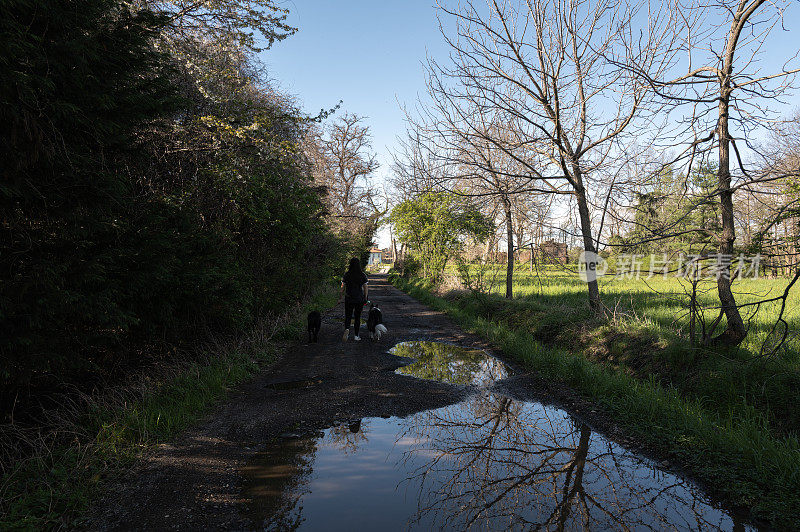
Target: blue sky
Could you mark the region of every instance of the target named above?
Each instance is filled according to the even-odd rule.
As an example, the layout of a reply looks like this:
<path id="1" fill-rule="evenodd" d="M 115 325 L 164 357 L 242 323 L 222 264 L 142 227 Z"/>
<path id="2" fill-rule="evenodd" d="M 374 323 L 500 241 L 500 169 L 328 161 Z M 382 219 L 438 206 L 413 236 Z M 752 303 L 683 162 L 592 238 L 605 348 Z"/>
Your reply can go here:
<path id="1" fill-rule="evenodd" d="M 284 91 L 297 97 L 306 111 L 312 113 L 333 107 L 339 100 L 343 100 L 342 110 L 366 116 L 373 135 L 373 144 L 383 166 L 378 175 L 384 175 L 389 172 L 390 151 L 404 130 L 403 114 L 397 101 L 413 106 L 418 94 L 425 91 L 423 63 L 427 54 L 443 60 L 449 51 L 439 31 L 434 0 L 383 1 L 353 0 L 341 1 L 319 0 L 278 0 L 278 4 L 290 10 L 288 22 L 299 29 L 295 35 L 277 44 L 260 55 L 276 85 Z M 796 29 L 800 21 L 800 9 L 789 9 L 784 22 L 785 31 L 778 27 L 771 33 L 764 59 L 768 70 L 779 69 L 782 62 L 797 52 L 800 46 Z M 786 95 L 786 109 L 797 107 L 796 98 Z"/>
<path id="2" fill-rule="evenodd" d="M 334 106 L 343 99 L 342 110 L 368 117 L 367 122 L 372 132 L 374 149 L 382 166 L 377 174 L 379 181 L 390 173 L 392 151 L 406 128 L 400 103 L 413 107 L 418 96 L 425 92 L 423 64 L 427 54 L 442 61 L 447 56 L 448 48 L 440 34 L 434 0 L 382 1 L 278 0 L 278 4 L 290 10 L 288 23 L 298 28 L 297 33 L 262 53 L 260 57 L 267 68 L 270 77 L 279 89 L 296 97 L 306 112 L 311 114 Z M 800 49 L 797 29 L 800 24 L 800 8 L 787 10 L 783 26 L 775 28 L 765 48 L 763 66 L 772 72 Z M 782 113 L 788 114 L 800 104 L 795 92 L 784 95 L 783 105 L 778 105 Z M 384 228 L 378 235 L 379 246 L 388 246 L 388 231 Z"/>
<path id="3" fill-rule="evenodd" d="M 424 92 L 424 73 L 422 64 L 428 50 L 436 56 L 446 55 L 446 48 L 439 31 L 433 0 L 417 0 L 402 2 L 367 1 L 361 0 L 344 2 L 295 0 L 280 4 L 290 10 L 289 23 L 299 28 L 298 32 L 260 55 L 271 77 L 283 91 L 296 96 L 306 111 L 312 113 L 333 107 L 339 100 L 343 100 L 342 110 L 366 116 L 373 135 L 373 146 L 382 165 L 377 175 L 386 176 L 391 161 L 390 150 L 404 130 L 404 117 L 398 101 L 413 105 L 418 93 Z"/>

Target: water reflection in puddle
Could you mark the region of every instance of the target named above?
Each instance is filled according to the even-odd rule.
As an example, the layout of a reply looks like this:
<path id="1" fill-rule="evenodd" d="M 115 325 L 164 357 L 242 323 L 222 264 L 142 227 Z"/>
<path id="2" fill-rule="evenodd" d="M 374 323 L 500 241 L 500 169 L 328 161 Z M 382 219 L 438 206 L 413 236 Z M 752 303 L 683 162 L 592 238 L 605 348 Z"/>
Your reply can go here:
<path id="1" fill-rule="evenodd" d="M 446 343 L 425 341 L 410 341 L 397 344 L 389 351 L 395 355 L 414 359 L 414 362 L 397 370 L 398 373 L 424 379 L 435 380 L 452 384 L 469 384 L 487 386 L 509 375 L 509 371 L 503 363 L 482 350 L 469 349 Z"/>
<path id="2" fill-rule="evenodd" d="M 269 530 L 304 529 L 346 530 L 361 529 L 531 529 L 731 529 L 742 530 L 746 527 L 710 504 L 697 487 L 653 465 L 589 429 L 562 410 L 533 402 L 522 402 L 484 391 L 461 403 L 400 419 L 369 418 L 359 423 L 339 424 L 318 434 L 294 440 L 277 442 L 251 462 L 244 472 L 246 477 L 245 495 L 252 500 L 251 517 Z"/>

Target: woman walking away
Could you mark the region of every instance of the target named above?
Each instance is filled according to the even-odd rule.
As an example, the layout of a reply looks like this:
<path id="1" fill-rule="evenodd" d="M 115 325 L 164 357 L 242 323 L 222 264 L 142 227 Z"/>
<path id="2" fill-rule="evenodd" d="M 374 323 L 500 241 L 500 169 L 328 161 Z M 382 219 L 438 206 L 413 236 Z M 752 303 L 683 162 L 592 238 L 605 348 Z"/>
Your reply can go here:
<path id="1" fill-rule="evenodd" d="M 344 294 L 345 310 L 345 327 L 342 338 L 344 342 L 348 341 L 351 318 L 353 318 L 354 324 L 354 340 L 359 341 L 360 318 L 363 306 L 367 300 L 368 290 L 368 280 L 366 274 L 362 271 L 359 258 L 352 258 L 349 263 L 349 267 L 342 280 L 340 295 Z"/>

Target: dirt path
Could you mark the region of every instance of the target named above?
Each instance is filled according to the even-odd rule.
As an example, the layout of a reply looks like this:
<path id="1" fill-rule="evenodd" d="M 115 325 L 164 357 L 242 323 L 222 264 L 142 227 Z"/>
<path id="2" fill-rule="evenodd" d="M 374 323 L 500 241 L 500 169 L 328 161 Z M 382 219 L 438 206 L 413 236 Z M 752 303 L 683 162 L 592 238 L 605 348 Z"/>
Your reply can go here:
<path id="1" fill-rule="evenodd" d="M 142 460 L 132 473 L 109 488 L 90 516 L 90 527 L 94 529 L 234 528 L 245 529 L 254 527 L 240 513 L 247 501 L 240 494 L 241 480 L 238 469 L 270 439 L 289 431 L 323 429 L 335 422 L 370 417 L 403 416 L 457 402 L 468 392 L 463 388 L 394 374 L 394 370 L 402 365 L 404 360 L 386 353 L 393 344 L 407 340 L 435 340 L 488 349 L 484 341 L 462 331 L 443 314 L 432 310 L 388 284 L 385 276 L 372 276 L 370 280 L 370 298 L 381 305 L 389 334 L 379 342 L 369 341 L 362 325 L 362 342 L 341 342 L 343 304 L 324 314 L 319 344 L 295 345 L 268 371 L 241 387 L 200 424 L 174 443 L 160 446 L 156 452 Z"/>

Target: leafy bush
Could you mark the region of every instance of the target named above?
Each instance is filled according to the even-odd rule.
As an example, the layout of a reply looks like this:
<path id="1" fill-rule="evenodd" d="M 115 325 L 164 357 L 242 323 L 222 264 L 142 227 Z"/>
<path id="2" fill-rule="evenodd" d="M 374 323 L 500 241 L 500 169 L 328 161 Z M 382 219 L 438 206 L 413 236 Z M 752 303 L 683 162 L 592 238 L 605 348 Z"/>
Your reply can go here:
<path id="1" fill-rule="evenodd" d="M 187 32 L 179 38 L 164 39 L 170 19 L 120 0 L 13 0 L 0 4 L 0 160 L 4 161 L 0 188 L 0 406 L 5 411 L 41 401 L 36 391 L 56 389 L 66 382 L 88 388 L 117 377 L 210 332 L 238 333 L 259 317 L 287 306 L 333 273 L 332 264 L 343 264 L 342 243 L 325 228 L 321 189 L 315 188 L 301 145 L 310 121 L 287 99 L 262 81 L 250 54 Z"/>
<path id="2" fill-rule="evenodd" d="M 397 205 L 391 212 L 391 220 L 399 239 L 409 245 L 413 252 L 413 257 L 420 262 L 423 277 L 435 283 L 439 282 L 448 260 L 462 250 L 465 238 L 470 237 L 480 241 L 488 236 L 492 228 L 492 222 L 476 208 L 455 195 L 441 192 L 424 192 Z"/>

